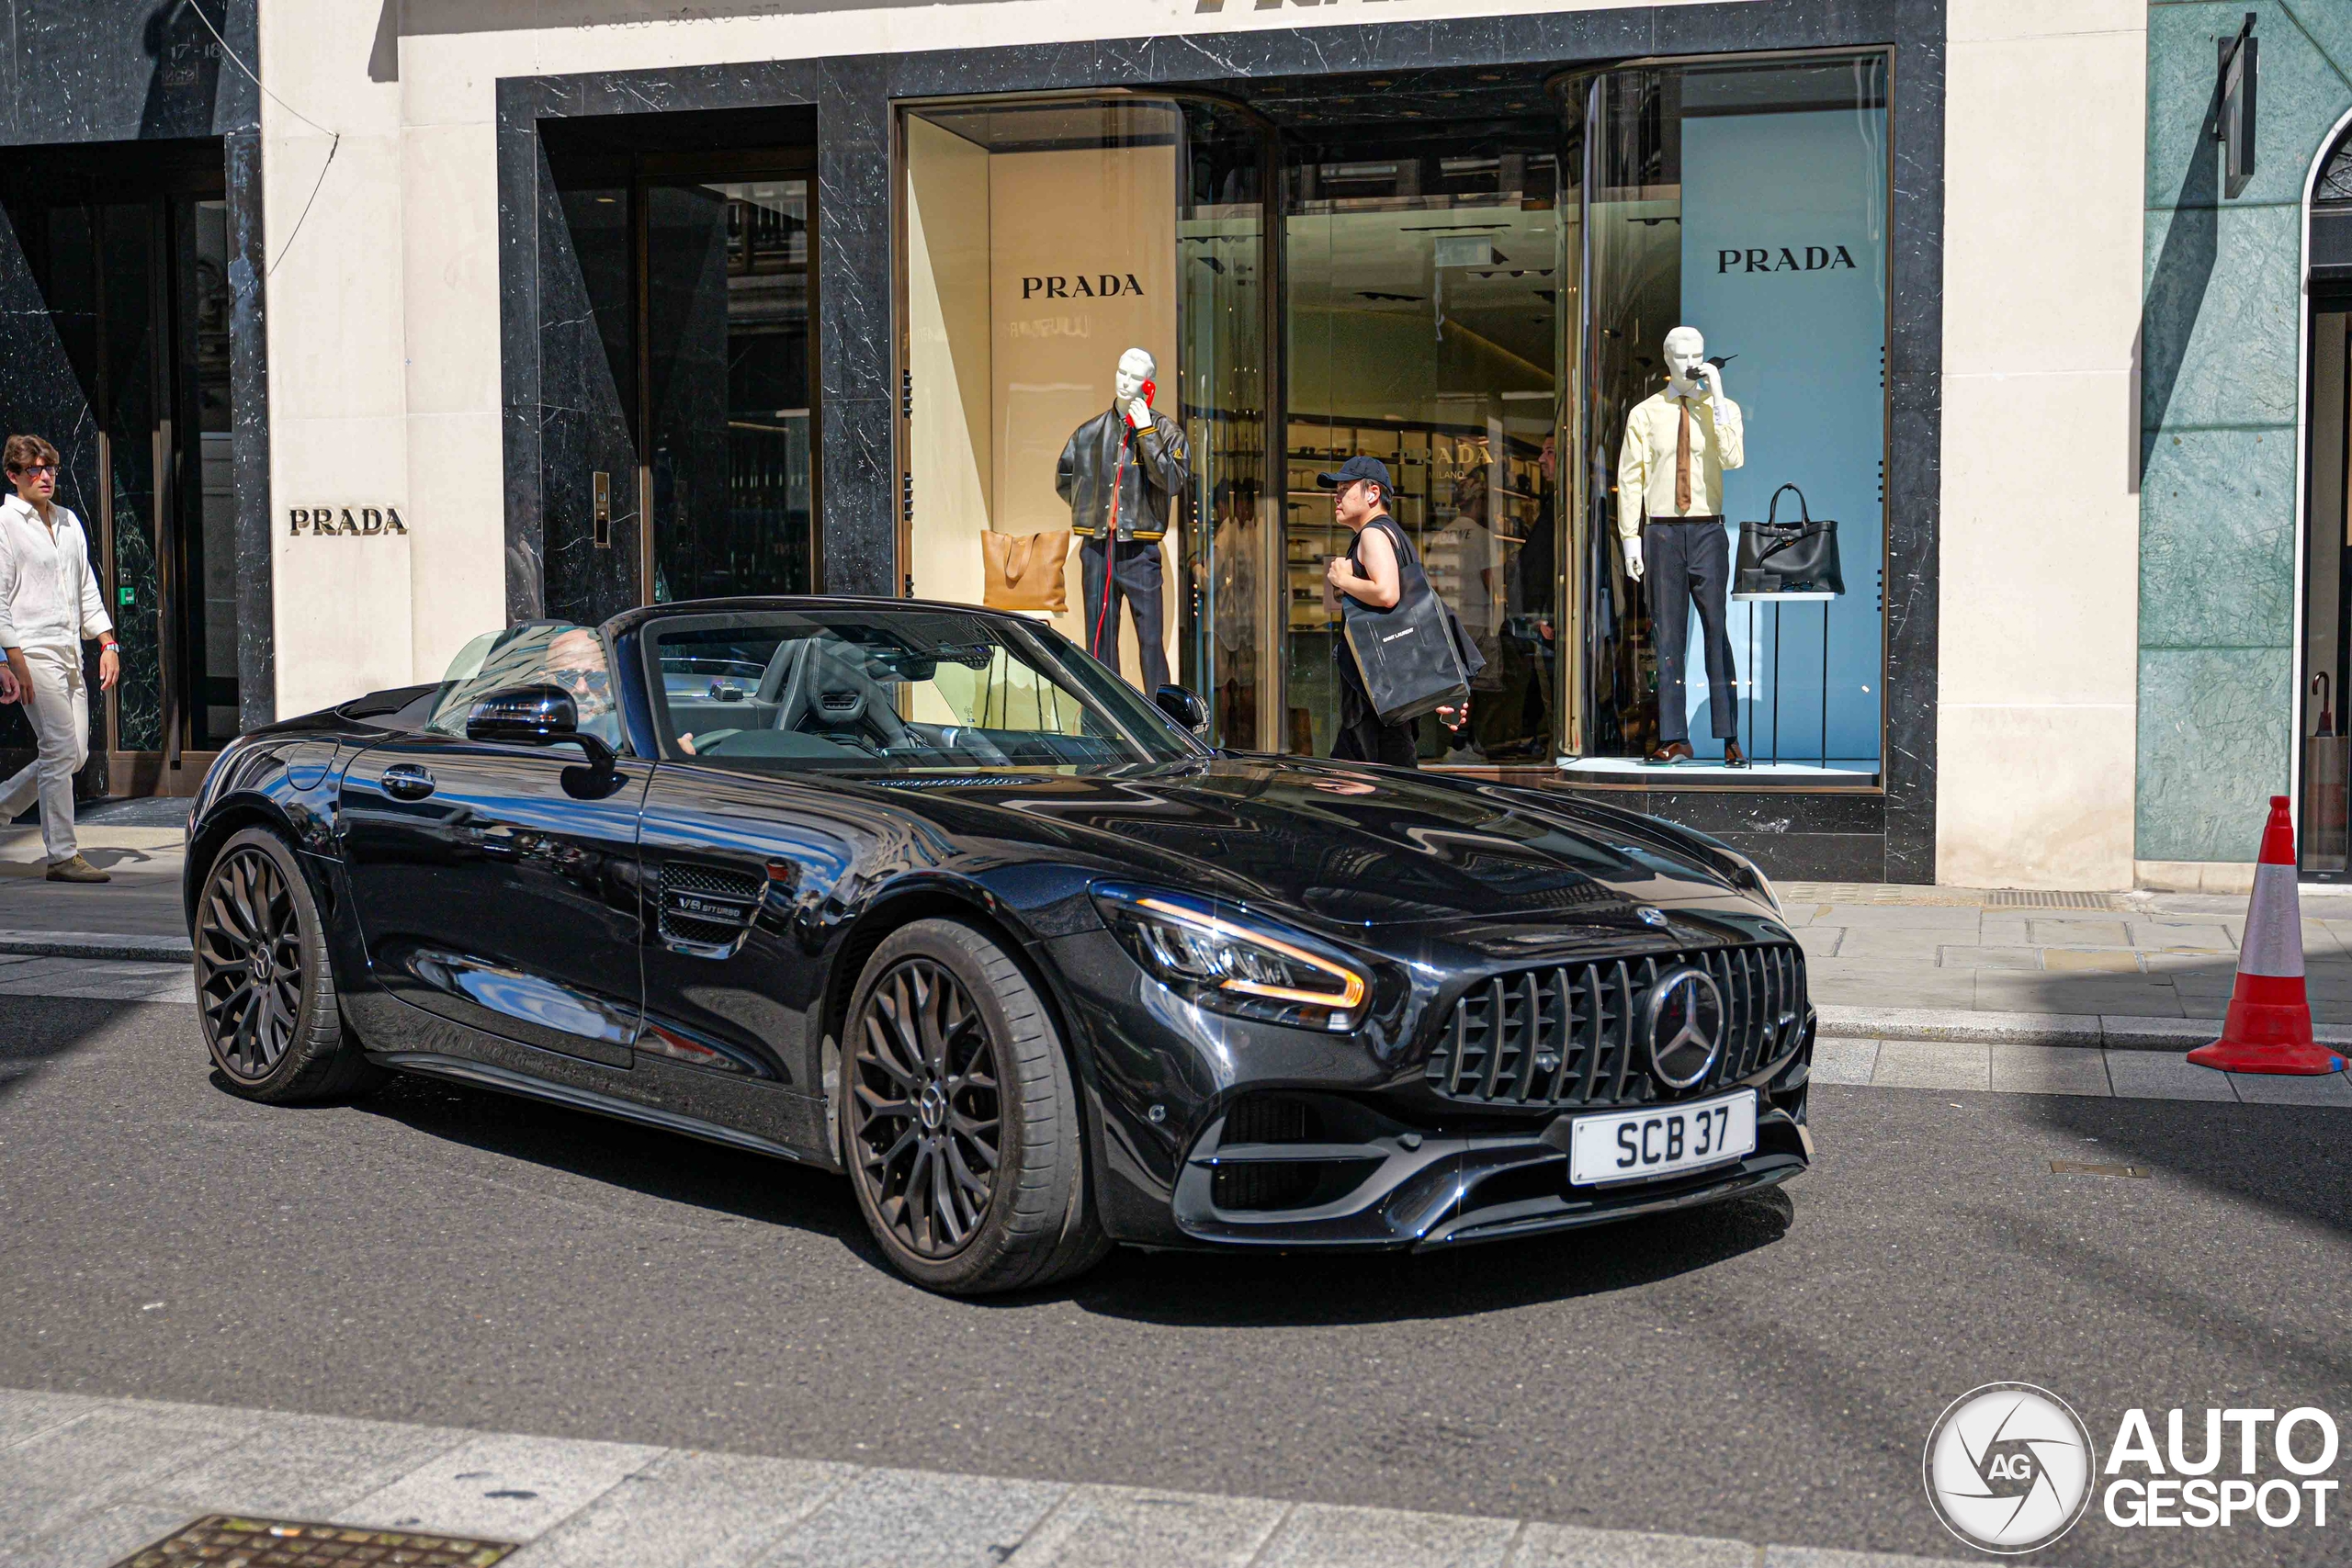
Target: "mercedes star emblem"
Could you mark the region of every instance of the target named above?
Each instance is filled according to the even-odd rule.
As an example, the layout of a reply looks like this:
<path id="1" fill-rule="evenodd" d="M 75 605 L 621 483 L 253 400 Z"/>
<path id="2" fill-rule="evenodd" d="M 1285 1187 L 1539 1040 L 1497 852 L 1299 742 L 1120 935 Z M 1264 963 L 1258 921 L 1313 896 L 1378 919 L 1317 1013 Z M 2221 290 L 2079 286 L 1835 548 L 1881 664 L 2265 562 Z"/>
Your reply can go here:
<path id="1" fill-rule="evenodd" d="M 1649 1044 L 1652 1074 L 1663 1087 L 1678 1090 L 1691 1089 L 1703 1081 L 1717 1061 L 1723 1046 L 1727 1015 L 1723 995 L 1715 981 L 1700 970 L 1685 966 L 1663 973 L 1651 987 L 1645 1007 L 1645 1033 Z"/>

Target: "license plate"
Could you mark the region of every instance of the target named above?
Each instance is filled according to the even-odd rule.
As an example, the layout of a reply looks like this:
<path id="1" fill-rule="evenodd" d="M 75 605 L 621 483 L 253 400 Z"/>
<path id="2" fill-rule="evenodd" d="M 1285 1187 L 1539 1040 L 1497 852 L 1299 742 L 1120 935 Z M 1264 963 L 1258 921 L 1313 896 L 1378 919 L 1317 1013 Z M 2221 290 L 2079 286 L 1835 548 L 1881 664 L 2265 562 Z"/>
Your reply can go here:
<path id="1" fill-rule="evenodd" d="M 1572 1127 L 1569 1182 L 1575 1186 L 1651 1179 L 1735 1160 L 1752 1153 L 1756 1145 L 1757 1094 L 1751 1089 L 1711 1100 L 1577 1118 Z"/>

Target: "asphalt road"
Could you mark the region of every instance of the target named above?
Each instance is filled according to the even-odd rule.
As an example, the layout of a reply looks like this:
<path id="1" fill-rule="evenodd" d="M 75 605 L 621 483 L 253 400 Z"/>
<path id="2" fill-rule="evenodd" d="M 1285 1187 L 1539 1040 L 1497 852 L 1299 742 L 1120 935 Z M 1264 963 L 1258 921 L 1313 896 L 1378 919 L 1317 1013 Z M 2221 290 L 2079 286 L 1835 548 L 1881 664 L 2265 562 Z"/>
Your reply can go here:
<path id="1" fill-rule="evenodd" d="M 1816 1169 L 1780 1193 L 1691 1214 L 1432 1258 L 1123 1255 L 1069 1292 L 975 1304 L 924 1295 L 880 1269 L 838 1179 L 475 1090 L 408 1080 L 354 1108 L 266 1111 L 215 1088 L 186 1006 L 0 998 L 0 1383 L 1059 1480 L 1118 1483 L 1961 1557 L 1921 1495 L 1920 1446 L 1948 1401 L 1993 1380 L 2040 1382 L 2075 1404 L 2104 1451 L 2126 1406 L 2352 1406 L 2352 1112 L 2296 1108 L 1826 1087 L 1815 1091 Z M 2345 1530 L 2120 1531 L 2093 1513 L 2055 1554 L 2069 1562 L 2340 1562 Z M 2148 1179 L 2051 1173 L 2052 1158 L 2152 1167 Z"/>

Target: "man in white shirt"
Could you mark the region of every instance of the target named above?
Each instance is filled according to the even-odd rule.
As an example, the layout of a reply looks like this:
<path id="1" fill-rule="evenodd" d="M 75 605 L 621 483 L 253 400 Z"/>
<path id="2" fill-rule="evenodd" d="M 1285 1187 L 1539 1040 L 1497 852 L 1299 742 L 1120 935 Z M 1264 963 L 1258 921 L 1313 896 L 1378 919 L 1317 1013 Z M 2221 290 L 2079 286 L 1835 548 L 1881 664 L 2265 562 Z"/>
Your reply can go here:
<path id="1" fill-rule="evenodd" d="M 91 567 L 85 536 L 76 514 L 53 501 L 60 458 L 53 446 L 38 436 L 10 435 L 0 458 L 17 494 L 0 502 L 0 651 L 6 659 L 0 702 L 23 701 L 39 745 L 37 761 L 0 784 L 0 825 L 11 820 L 38 796 L 51 881 L 104 883 L 111 878 L 79 853 L 74 821 L 74 779 L 87 761 L 89 720 L 81 644 L 86 637 L 102 640 L 101 689 L 111 689 L 119 678 L 119 651 Z"/>

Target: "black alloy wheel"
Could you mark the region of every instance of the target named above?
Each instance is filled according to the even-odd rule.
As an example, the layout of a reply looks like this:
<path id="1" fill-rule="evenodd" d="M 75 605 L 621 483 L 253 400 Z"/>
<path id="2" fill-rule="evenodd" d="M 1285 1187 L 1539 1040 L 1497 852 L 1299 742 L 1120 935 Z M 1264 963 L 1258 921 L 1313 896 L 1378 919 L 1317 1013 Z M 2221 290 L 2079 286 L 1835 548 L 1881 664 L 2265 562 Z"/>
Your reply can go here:
<path id="1" fill-rule="evenodd" d="M 248 844 L 223 854 L 209 878 L 198 915 L 195 944 L 197 988 L 209 1038 L 216 1042 L 215 1057 L 224 1071 L 242 1082 L 260 1082 L 283 1057 L 293 1041 L 300 1012 L 303 973 L 301 933 L 287 877 L 260 846 Z"/>
<path id="2" fill-rule="evenodd" d="M 905 1248 L 927 1261 L 948 1258 L 967 1246 L 989 1214 L 1001 1163 L 1001 1071 L 989 1032 L 965 986 L 936 959 L 916 955 L 899 962 L 870 990 L 854 1032 L 851 1116 L 852 1144 L 884 1223 Z"/>
<path id="3" fill-rule="evenodd" d="M 205 873 L 192 922 L 195 983 L 204 1041 L 227 1089 L 242 1097 L 288 1105 L 344 1097 L 370 1086 L 380 1075 L 343 1023 L 319 908 L 288 843 L 265 828 L 249 828 L 231 836 Z"/>
<path id="4" fill-rule="evenodd" d="M 1113 1246 L 1096 1220 L 1087 1177 L 1081 1112 L 1073 1071 L 1050 1010 L 1028 971 L 989 935 L 958 920 L 929 918 L 893 931 L 872 951 L 852 996 L 828 1104 L 840 1125 L 840 1151 L 869 1230 L 892 1267 L 915 1282 L 946 1293 L 975 1294 L 1039 1286 L 1081 1274 L 1105 1258 Z"/>

